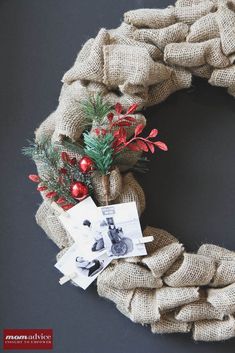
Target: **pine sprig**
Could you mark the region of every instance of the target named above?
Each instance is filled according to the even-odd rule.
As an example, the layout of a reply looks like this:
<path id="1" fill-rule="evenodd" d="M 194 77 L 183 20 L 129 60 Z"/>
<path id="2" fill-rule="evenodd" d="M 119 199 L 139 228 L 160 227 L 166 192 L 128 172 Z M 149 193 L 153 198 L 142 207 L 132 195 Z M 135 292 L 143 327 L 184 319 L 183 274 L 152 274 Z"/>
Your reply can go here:
<path id="1" fill-rule="evenodd" d="M 71 196 L 70 192 L 71 182 L 78 181 L 83 183 L 88 187 L 90 195 L 92 191 L 91 177 L 89 173 L 83 173 L 79 170 L 77 158 L 70 158 L 67 152 L 64 152 L 63 149 L 67 148 L 72 152 L 81 152 L 81 147 L 72 144 L 71 142 L 67 141 L 61 145 L 53 144 L 48 140 L 45 140 L 39 143 L 34 141 L 32 142 L 29 141 L 29 146 L 22 149 L 22 153 L 36 162 L 38 162 L 45 165 L 45 175 L 38 176 L 33 174 L 29 176 L 31 180 L 38 183 L 37 191 L 44 191 L 46 196 L 62 205 L 63 208 L 70 207 L 76 204 L 78 202 Z"/>
<path id="2" fill-rule="evenodd" d="M 69 138 L 65 138 L 63 141 L 63 147 L 70 152 L 76 153 L 81 155 L 82 157 L 84 154 L 84 150 L 82 146 L 76 142 L 72 142 Z"/>
<path id="3" fill-rule="evenodd" d="M 38 143 L 34 141 L 27 141 L 29 142 L 29 146 L 25 147 L 22 148 L 22 154 L 29 158 L 30 158 L 34 161 L 39 161 L 39 162 L 47 164 L 51 169 L 57 168 L 60 160 L 60 154 L 62 147 L 60 146 L 55 146 L 50 143 L 50 141 L 45 139 L 39 143 Z"/>
<path id="4" fill-rule="evenodd" d="M 88 125 L 95 121 L 97 124 L 102 125 L 104 119 L 108 114 L 108 113 L 112 111 L 112 106 L 105 102 L 100 94 L 97 94 L 96 96 L 90 97 L 86 100 L 80 103 L 83 109 L 83 111 L 86 117 Z"/>
<path id="5" fill-rule="evenodd" d="M 84 136 L 84 141 L 85 147 L 84 151 L 86 155 L 90 157 L 93 161 L 95 161 L 97 169 L 104 175 L 108 174 L 113 162 L 113 153 L 114 151 L 112 145 L 114 140 L 114 136 L 110 133 L 105 134 L 101 134 L 98 136 L 94 134 L 88 133 L 90 132 L 86 132 L 82 135 Z"/>

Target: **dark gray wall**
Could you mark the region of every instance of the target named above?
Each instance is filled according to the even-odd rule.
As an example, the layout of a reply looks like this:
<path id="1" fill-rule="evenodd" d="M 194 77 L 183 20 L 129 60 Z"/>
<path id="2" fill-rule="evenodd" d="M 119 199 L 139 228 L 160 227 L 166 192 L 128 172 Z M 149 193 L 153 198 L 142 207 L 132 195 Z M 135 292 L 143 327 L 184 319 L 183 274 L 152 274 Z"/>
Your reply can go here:
<path id="1" fill-rule="evenodd" d="M 125 11 L 132 8 L 149 7 L 163 7 L 172 2 L 152 0 L 141 1 L 79 0 L 0 0 L 0 22 L 1 52 L 0 56 L 1 80 L 1 153 L 0 157 L 1 195 L 1 253 L 0 258 L 1 280 L 1 328 L 53 328 L 55 336 L 55 353 L 143 353 L 188 352 L 213 353 L 217 352 L 232 353 L 234 349 L 234 340 L 223 343 L 194 343 L 189 335 L 152 335 L 148 329 L 132 323 L 118 312 L 111 303 L 99 298 L 94 287 L 84 292 L 70 285 L 60 286 L 58 282 L 58 272 L 53 268 L 57 249 L 35 223 L 34 214 L 41 201 L 33 185 L 27 179 L 27 175 L 35 170 L 34 165 L 21 156 L 20 150 L 28 138 L 33 138 L 33 131 L 39 124 L 56 106 L 61 85 L 60 80 L 64 72 L 71 66 L 82 43 L 92 36 L 103 26 L 109 28 L 118 26 Z M 235 140 L 235 101 L 224 89 L 209 87 L 206 82 L 196 79 L 191 89 L 174 94 L 165 102 L 146 111 L 150 126 L 159 128 L 161 136 L 169 145 L 169 152 L 152 156 L 151 172 L 139 178 L 147 193 L 148 205 L 143 222 L 169 230 L 174 234 L 191 250 L 195 250 L 202 242 L 211 242 L 235 249 L 235 167 L 234 162 Z"/>

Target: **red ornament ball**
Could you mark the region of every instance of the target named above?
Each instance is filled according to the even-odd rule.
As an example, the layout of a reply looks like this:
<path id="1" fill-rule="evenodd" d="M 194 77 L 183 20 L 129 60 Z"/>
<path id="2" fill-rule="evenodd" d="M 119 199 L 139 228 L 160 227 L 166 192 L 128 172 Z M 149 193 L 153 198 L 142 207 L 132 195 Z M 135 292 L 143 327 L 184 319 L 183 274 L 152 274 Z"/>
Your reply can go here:
<path id="1" fill-rule="evenodd" d="M 83 157 L 82 157 L 78 164 L 79 164 L 79 167 L 82 173 L 86 173 L 91 172 L 94 168 L 94 164 L 93 162 L 89 157 L 85 156 Z"/>
<path id="2" fill-rule="evenodd" d="M 88 189 L 87 185 L 82 182 L 73 182 L 70 187 L 71 195 L 73 198 L 79 201 L 81 201 L 87 197 L 89 193 L 89 189 Z"/>

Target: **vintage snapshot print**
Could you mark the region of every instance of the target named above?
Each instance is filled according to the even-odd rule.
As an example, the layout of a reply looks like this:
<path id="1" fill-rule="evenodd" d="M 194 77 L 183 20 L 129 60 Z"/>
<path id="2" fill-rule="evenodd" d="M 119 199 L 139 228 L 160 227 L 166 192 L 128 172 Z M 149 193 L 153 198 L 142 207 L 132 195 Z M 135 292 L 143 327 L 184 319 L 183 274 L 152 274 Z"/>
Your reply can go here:
<path id="1" fill-rule="evenodd" d="M 83 201 L 76 205 L 66 212 L 70 217 L 66 217 L 62 214 L 59 218 L 64 227 L 68 231 L 79 247 L 80 255 L 84 257 L 89 260 L 93 259 L 99 256 L 105 252 L 104 243 L 100 227 L 98 215 L 99 215 L 97 207 L 90 196 Z"/>
<path id="2" fill-rule="evenodd" d="M 144 244 L 138 243 L 138 239 L 141 239 L 143 236 L 140 225 L 139 218 L 135 202 L 130 202 L 128 203 L 116 204 L 114 205 L 98 207 L 100 214 L 100 227 L 104 242 L 105 247 L 108 255 L 113 259 L 128 257 L 147 255 L 146 249 Z"/>
<path id="3" fill-rule="evenodd" d="M 107 254 L 103 254 L 96 257 L 90 260 L 81 255 L 81 249 L 78 243 L 74 243 L 69 249 L 59 260 L 54 266 L 64 274 L 62 275 L 70 275 L 75 273 L 77 275 L 72 279 L 77 285 L 84 289 L 85 289 L 93 282 L 106 266 L 110 263 L 112 259 L 107 256 Z"/>

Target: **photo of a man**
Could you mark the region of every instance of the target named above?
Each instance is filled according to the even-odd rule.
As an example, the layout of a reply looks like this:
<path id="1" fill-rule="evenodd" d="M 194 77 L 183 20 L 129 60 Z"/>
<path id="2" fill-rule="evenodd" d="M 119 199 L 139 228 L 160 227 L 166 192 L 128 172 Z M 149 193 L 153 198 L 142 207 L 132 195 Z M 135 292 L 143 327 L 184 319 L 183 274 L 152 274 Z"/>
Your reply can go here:
<path id="1" fill-rule="evenodd" d="M 63 215 L 59 217 L 65 229 L 69 232 L 71 236 L 78 245 L 80 249 L 80 255 L 89 260 L 93 260 L 95 258 L 99 255 L 103 254 L 105 250 L 102 232 L 100 226 L 97 207 L 91 197 L 89 197 L 67 211 L 68 217 L 63 217 Z"/>
<path id="2" fill-rule="evenodd" d="M 65 253 L 58 261 L 55 265 L 56 268 L 65 275 L 76 274 L 73 278 L 73 282 L 82 288 L 86 289 L 108 265 L 112 259 L 106 255 L 108 254 L 104 252 L 95 253 L 96 255 L 92 259 L 88 258 L 82 253 L 81 248 L 76 241 Z"/>
<path id="3" fill-rule="evenodd" d="M 85 228 L 90 239 L 92 239 L 93 244 L 92 245 L 90 250 L 94 252 L 99 251 L 104 249 L 104 243 L 101 231 L 99 228 L 93 228 L 91 222 L 87 219 L 83 221 L 84 230 Z"/>
<path id="4" fill-rule="evenodd" d="M 87 260 L 82 257 L 78 256 L 75 260 L 76 264 L 76 267 L 82 271 L 83 275 L 88 275 L 86 276 L 90 277 L 96 274 L 103 269 L 103 261 L 99 261 L 98 259 L 90 260 L 92 261 Z"/>
<path id="5" fill-rule="evenodd" d="M 136 256 L 147 253 L 146 252 L 145 246 L 133 241 L 136 238 L 141 238 L 143 235 L 140 226 L 135 202 L 130 202 L 132 203 L 127 203 L 115 205 L 105 206 L 100 207 L 99 210 L 103 217 L 102 235 L 104 241 L 104 245 L 107 251 L 108 256 L 113 258 L 117 258 L 133 256 Z"/>

